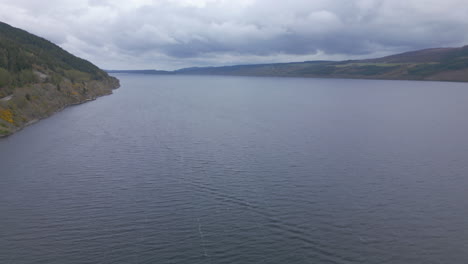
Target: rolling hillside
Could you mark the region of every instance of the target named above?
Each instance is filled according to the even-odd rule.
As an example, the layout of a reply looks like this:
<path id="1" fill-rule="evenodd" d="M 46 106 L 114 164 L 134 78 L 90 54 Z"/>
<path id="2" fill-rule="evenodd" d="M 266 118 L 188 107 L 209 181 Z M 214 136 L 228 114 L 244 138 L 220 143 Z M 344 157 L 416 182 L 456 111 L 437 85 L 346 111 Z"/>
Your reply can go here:
<path id="1" fill-rule="evenodd" d="M 303 77 L 334 78 L 382 79 L 397 80 L 416 80 L 449 81 L 468 82 L 468 46 L 457 48 L 439 48 L 408 52 L 376 59 L 339 61 L 312 61 L 285 63 L 228 66 L 216 67 L 198 67 L 186 68 L 170 72 L 164 71 L 149 70 L 135 71 L 109 71 L 112 72 L 119 72 L 151 74 L 188 74 L 211 75 L 266 76 Z"/>
<path id="2" fill-rule="evenodd" d="M 216 67 L 192 68 L 188 68 L 175 71 L 178 74 L 217 74 L 224 75 L 269 76 L 312 77 L 342 78 L 385 79 L 414 80 L 453 81 L 468 82 L 468 45 L 460 48 L 445 48 L 429 49 L 404 53 L 376 59 L 342 61 L 338 62 L 332 61 L 318 61 L 291 63 L 286 63 Z"/>

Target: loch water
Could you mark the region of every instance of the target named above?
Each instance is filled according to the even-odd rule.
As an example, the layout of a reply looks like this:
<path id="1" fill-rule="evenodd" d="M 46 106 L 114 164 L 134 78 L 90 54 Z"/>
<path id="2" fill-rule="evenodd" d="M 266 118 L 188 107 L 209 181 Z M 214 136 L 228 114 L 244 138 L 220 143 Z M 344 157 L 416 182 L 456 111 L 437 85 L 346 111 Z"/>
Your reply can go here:
<path id="1" fill-rule="evenodd" d="M 66 109 L 9 137 L 0 139 L 0 263 L 191 263 L 269 263 L 367 263 L 418 264 L 443 263 L 458 264 L 468 263 L 468 85 L 463 83 L 365 80 L 153 75 L 117 74 L 122 86 L 112 95 Z"/>

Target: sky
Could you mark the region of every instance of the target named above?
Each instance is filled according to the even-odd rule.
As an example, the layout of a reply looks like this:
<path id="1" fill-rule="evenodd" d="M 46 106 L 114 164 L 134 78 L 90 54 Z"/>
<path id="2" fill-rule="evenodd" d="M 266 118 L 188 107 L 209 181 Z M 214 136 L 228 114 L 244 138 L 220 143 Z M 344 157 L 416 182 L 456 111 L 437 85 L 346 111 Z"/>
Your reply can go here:
<path id="1" fill-rule="evenodd" d="M 407 51 L 435 47 L 456 47 L 468 44 L 468 0 L 265 0 L 49 0 L 45 1 L 31 0 L 0 0 L 0 20 L 13 26 L 21 28 L 51 41 L 77 56 L 84 58 L 105 69 L 149 69 L 170 70 L 188 67 L 321 60 L 337 60 L 371 58 Z"/>

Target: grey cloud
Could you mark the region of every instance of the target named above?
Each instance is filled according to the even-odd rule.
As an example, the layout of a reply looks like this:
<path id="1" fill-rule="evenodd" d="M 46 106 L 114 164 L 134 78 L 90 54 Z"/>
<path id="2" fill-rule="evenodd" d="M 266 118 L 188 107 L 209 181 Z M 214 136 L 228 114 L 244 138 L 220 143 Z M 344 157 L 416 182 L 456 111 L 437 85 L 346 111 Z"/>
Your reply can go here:
<path id="1" fill-rule="evenodd" d="M 0 20 L 48 38 L 74 53 L 90 60 L 105 68 L 154 68 L 169 69 L 187 66 L 217 65 L 254 62 L 252 63 L 292 60 L 339 59 L 369 57 L 407 50 L 439 46 L 458 46 L 468 41 L 468 5 L 464 4 L 465 0 L 448 0 L 443 2 L 432 0 L 294 0 L 285 1 L 255 0 L 224 1 L 220 0 L 168 0 L 154 1 L 150 0 L 120 1 L 91 0 L 77 4 L 74 0 L 67 0 L 42 3 L 41 10 L 36 12 L 38 1 L 14 0 L 4 0 L 0 7 Z"/>

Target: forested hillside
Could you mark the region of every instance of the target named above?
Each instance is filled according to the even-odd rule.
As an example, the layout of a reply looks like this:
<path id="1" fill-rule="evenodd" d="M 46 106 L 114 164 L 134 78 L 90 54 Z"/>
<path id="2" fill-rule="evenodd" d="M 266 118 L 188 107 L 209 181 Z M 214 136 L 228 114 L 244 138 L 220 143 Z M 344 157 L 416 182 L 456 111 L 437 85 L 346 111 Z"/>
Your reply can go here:
<path id="1" fill-rule="evenodd" d="M 71 54 L 49 41 L 31 34 L 25 31 L 0 22 L 0 135 L 7 135 L 38 119 L 43 118 L 71 104 L 75 104 L 90 100 L 102 95 L 111 93 L 111 91 L 119 86 L 118 81 L 91 63 Z"/>

